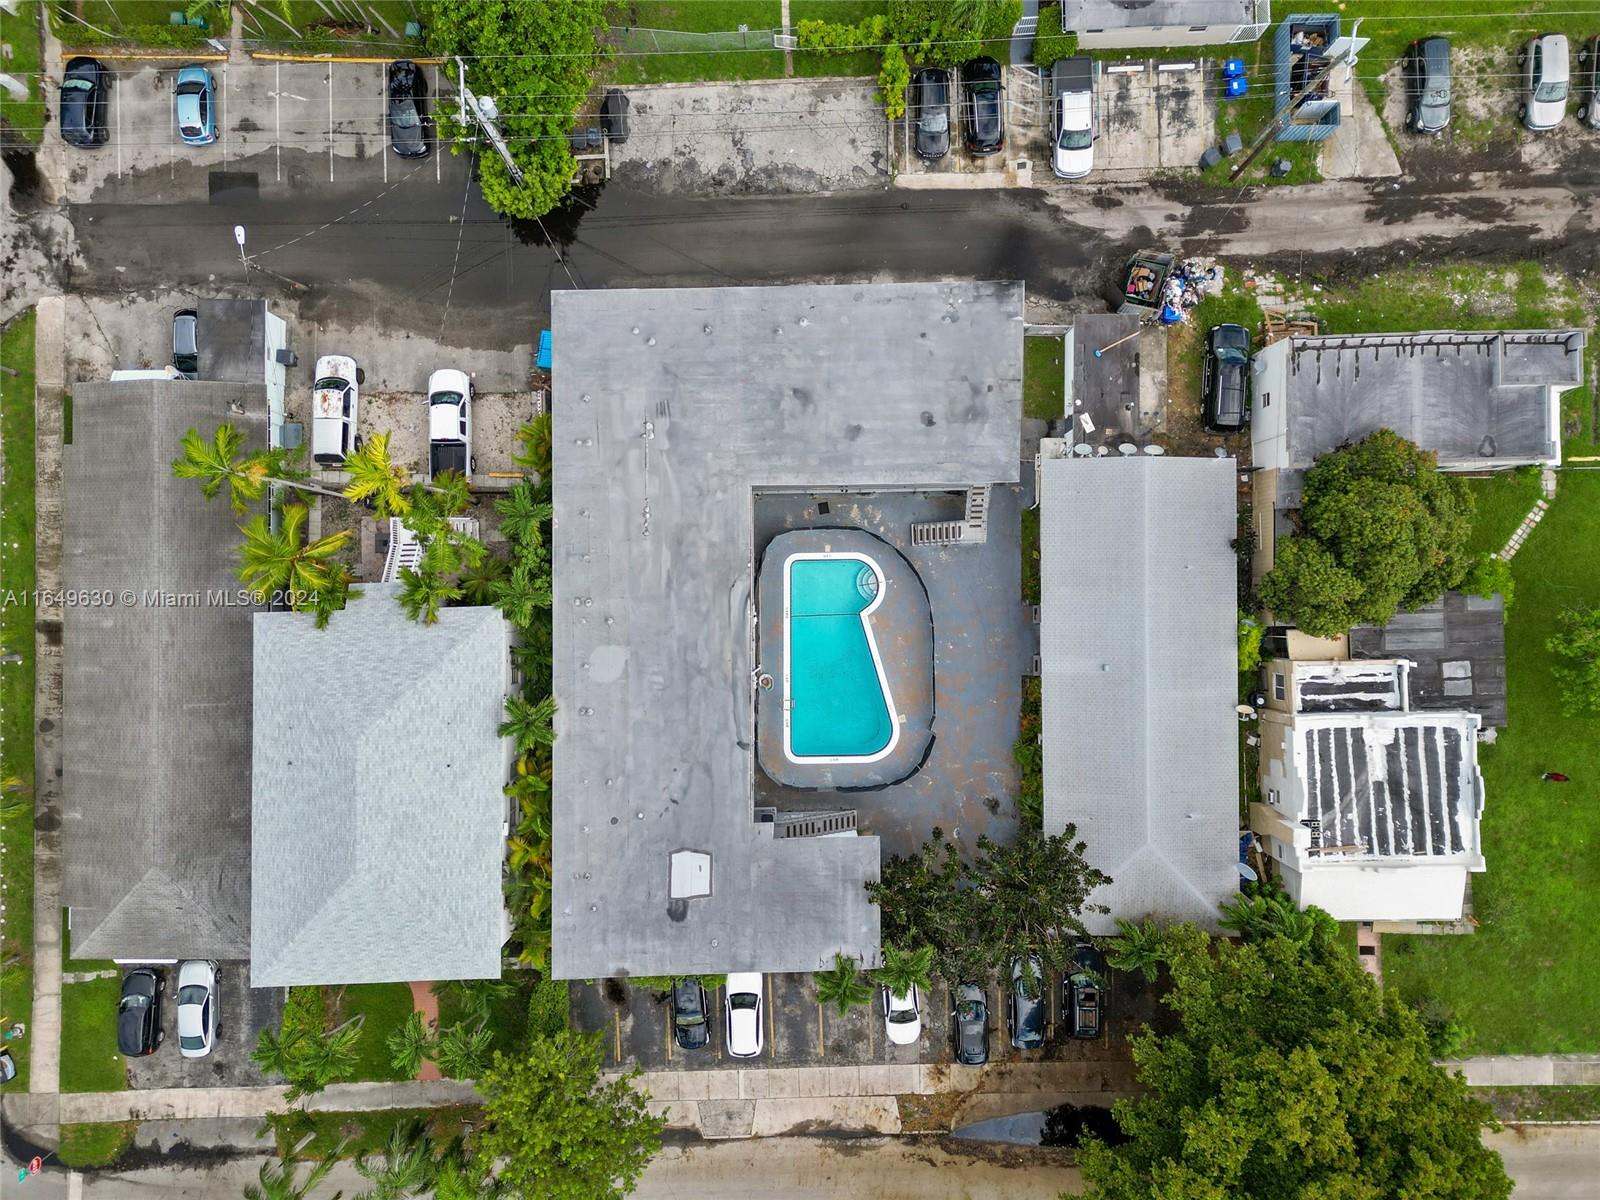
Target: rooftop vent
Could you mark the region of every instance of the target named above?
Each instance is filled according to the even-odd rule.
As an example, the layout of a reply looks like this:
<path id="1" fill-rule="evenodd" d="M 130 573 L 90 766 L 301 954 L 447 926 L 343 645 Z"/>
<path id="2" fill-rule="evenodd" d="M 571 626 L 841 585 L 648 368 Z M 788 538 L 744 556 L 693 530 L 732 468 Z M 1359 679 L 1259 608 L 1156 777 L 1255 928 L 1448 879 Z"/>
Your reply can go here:
<path id="1" fill-rule="evenodd" d="M 712 890 L 711 857 L 709 853 L 684 849 L 672 852 L 670 856 L 670 898 L 675 899 L 685 899 L 709 896 Z"/>

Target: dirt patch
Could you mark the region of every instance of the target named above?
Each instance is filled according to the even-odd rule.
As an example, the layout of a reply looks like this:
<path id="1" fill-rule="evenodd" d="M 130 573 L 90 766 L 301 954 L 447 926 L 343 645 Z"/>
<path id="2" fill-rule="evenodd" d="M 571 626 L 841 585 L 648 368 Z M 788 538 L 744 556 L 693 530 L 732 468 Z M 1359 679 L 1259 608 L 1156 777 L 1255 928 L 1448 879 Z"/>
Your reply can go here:
<path id="1" fill-rule="evenodd" d="M 955 1118 L 970 1092 L 940 1092 L 926 1095 L 910 1094 L 897 1096 L 903 1133 L 946 1133 L 953 1127 Z"/>

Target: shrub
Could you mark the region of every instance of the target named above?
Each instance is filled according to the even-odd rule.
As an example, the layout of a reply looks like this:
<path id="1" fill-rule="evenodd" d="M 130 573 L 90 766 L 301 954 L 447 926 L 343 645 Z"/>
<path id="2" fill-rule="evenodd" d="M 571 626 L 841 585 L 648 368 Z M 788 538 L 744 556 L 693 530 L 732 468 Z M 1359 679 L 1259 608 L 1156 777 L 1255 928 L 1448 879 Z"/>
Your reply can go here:
<path id="1" fill-rule="evenodd" d="M 543 978 L 535 983 L 530 994 L 528 1006 L 528 1033 L 531 1038 L 549 1038 L 570 1028 L 568 987 L 564 982 Z"/>
<path id="2" fill-rule="evenodd" d="M 855 24 L 829 22 L 816 19 L 802 20 L 794 27 L 798 49 L 832 55 L 849 53 L 857 50 L 876 47 L 886 40 L 888 29 L 887 17 L 883 14 L 874 14 Z"/>
<path id="3" fill-rule="evenodd" d="M 1072 57 L 1078 53 L 1078 41 L 1076 33 L 1062 33 L 1061 11 L 1059 5 L 1041 5 L 1038 18 L 1038 29 L 1035 35 L 1032 52 L 1032 60 L 1036 65 L 1048 67 L 1057 60 Z"/>
<path id="4" fill-rule="evenodd" d="M 1453 1058 L 1470 1040 L 1473 1034 L 1472 1027 L 1457 1015 L 1448 1004 L 1434 997 L 1429 996 L 1418 999 L 1412 1006 L 1427 1035 L 1431 1056 L 1436 1059 Z"/>
<path id="5" fill-rule="evenodd" d="M 878 78 L 877 98 L 884 105 L 886 117 L 891 121 L 904 116 L 907 108 L 906 97 L 910 79 L 909 63 L 901 47 L 892 44 L 884 46 L 881 69 Z"/>
<path id="6" fill-rule="evenodd" d="M 1257 670 L 1261 662 L 1261 645 L 1264 633 L 1264 629 L 1260 622 L 1240 611 L 1238 619 L 1238 669 L 1241 674 L 1248 674 Z"/>
<path id="7" fill-rule="evenodd" d="M 1566 609 L 1559 617 L 1561 632 L 1547 641 L 1547 649 L 1563 661 L 1554 667 L 1552 672 L 1560 690 L 1563 710 L 1569 716 L 1600 714 L 1600 608 L 1583 606 Z"/>
<path id="8" fill-rule="evenodd" d="M 1504 611 L 1509 614 L 1514 592 L 1514 581 L 1510 563 L 1494 555 L 1484 554 L 1474 561 L 1459 587 L 1462 592 L 1486 598 L 1499 594 L 1502 598 Z"/>

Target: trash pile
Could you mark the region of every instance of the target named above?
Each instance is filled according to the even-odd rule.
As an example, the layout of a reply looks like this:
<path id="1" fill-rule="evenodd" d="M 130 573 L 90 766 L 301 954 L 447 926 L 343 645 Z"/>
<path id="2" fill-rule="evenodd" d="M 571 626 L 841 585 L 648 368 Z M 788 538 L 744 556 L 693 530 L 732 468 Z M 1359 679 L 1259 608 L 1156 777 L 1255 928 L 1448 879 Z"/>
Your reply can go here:
<path id="1" fill-rule="evenodd" d="M 1163 285 L 1159 321 L 1165 327 L 1185 321 L 1187 312 L 1195 307 L 1210 293 L 1221 290 L 1223 271 L 1219 265 L 1206 266 L 1200 260 L 1190 258 L 1175 264 Z"/>

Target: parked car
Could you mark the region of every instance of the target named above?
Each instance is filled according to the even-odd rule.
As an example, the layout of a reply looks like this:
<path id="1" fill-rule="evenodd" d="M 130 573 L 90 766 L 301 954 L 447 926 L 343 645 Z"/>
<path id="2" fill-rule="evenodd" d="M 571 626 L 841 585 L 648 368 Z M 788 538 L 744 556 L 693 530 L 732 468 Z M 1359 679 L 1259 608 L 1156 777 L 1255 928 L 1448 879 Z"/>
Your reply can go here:
<path id="1" fill-rule="evenodd" d="M 397 155 L 407 158 L 424 158 L 430 153 L 426 108 L 427 86 L 424 74 L 414 62 L 402 59 L 391 63 L 388 69 L 388 123 L 392 149 Z"/>
<path id="2" fill-rule="evenodd" d="M 952 1014 L 951 1025 L 954 1037 L 956 1061 L 965 1065 L 981 1065 L 988 1060 L 988 1018 L 986 989 L 980 984 L 971 982 L 957 983 L 952 993 Z"/>
<path id="3" fill-rule="evenodd" d="M 1005 106 L 1000 63 L 986 56 L 970 60 L 961 67 L 963 117 L 966 149 L 974 155 L 985 155 L 998 152 L 1003 148 L 1005 137 Z"/>
<path id="4" fill-rule="evenodd" d="M 432 373 L 428 381 L 430 477 L 435 478 L 447 471 L 454 471 L 464 475 L 470 474 L 473 466 L 471 425 L 472 380 L 462 371 L 442 368 Z"/>
<path id="5" fill-rule="evenodd" d="M 1600 129 L 1600 34 L 1588 40 L 1579 50 L 1577 56 L 1586 86 L 1585 98 L 1579 103 L 1575 114 L 1579 123 L 1589 129 L 1594 130 Z"/>
<path id="6" fill-rule="evenodd" d="M 1073 951 L 1073 968 L 1063 983 L 1063 1011 L 1067 1013 L 1072 1037 L 1078 1039 L 1096 1039 L 1100 1036 L 1104 1004 L 1103 990 L 1104 962 L 1101 952 L 1089 942 L 1078 942 Z"/>
<path id="7" fill-rule="evenodd" d="M 104 144 L 108 140 L 107 103 L 112 74 L 95 58 L 78 55 L 67 62 L 60 87 L 59 106 L 60 133 L 65 142 L 76 147 L 90 148 Z"/>
<path id="8" fill-rule="evenodd" d="M 710 1042 L 709 1006 L 705 991 L 697 977 L 675 979 L 671 993 L 673 1032 L 676 1044 L 685 1051 L 705 1048 Z"/>
<path id="9" fill-rule="evenodd" d="M 214 78 L 207 68 L 197 65 L 189 65 L 180 69 L 177 75 L 174 92 L 174 104 L 177 129 L 180 137 L 187 145 L 209 145 L 217 139 L 217 126 Z"/>
<path id="10" fill-rule="evenodd" d="M 218 1008 L 216 986 L 217 963 L 207 960 L 187 960 L 179 966 L 177 984 L 177 1026 L 180 1054 L 186 1058 L 206 1057 L 212 1050 L 217 1034 Z"/>
<path id="11" fill-rule="evenodd" d="M 1452 101 L 1452 83 L 1449 39 L 1439 36 L 1431 36 L 1412 43 L 1403 62 L 1403 71 L 1407 92 L 1406 129 L 1411 132 L 1421 134 L 1441 134 L 1449 125 Z"/>
<path id="12" fill-rule="evenodd" d="M 15 1063 L 9 1051 L 0 1049 L 0 1085 L 8 1082 L 16 1077 L 17 1071 Z"/>
<path id="13" fill-rule="evenodd" d="M 1029 956 L 1026 962 L 1019 957 L 1012 960 L 1007 998 L 1007 1023 L 1012 1047 L 1027 1050 L 1037 1049 L 1043 1045 L 1046 1019 L 1046 1002 L 1042 961 L 1036 956 Z"/>
<path id="14" fill-rule="evenodd" d="M 312 407 L 312 453 L 314 461 L 323 466 L 338 467 L 358 446 L 357 429 L 359 402 L 359 385 L 364 382 L 364 373 L 349 356 L 329 355 L 317 359 Z"/>
<path id="15" fill-rule="evenodd" d="M 926 67 L 918 70 L 912 77 L 912 97 L 915 132 L 915 150 L 920 159 L 935 161 L 944 157 L 949 150 L 950 138 L 949 86 L 950 78 L 948 71 L 938 67 Z"/>
<path id="16" fill-rule="evenodd" d="M 1250 332 L 1237 324 L 1225 323 L 1213 327 L 1208 333 L 1202 373 L 1202 416 L 1204 427 L 1214 432 L 1227 434 L 1243 429 L 1246 419 L 1246 402 L 1251 342 Z"/>
<path id="17" fill-rule="evenodd" d="M 1568 38 L 1559 34 L 1544 34 L 1531 39 L 1517 54 L 1517 65 L 1520 73 L 1523 98 L 1519 116 L 1526 129 L 1533 132 L 1542 132 L 1556 129 L 1564 119 L 1570 88 L 1570 67 L 1568 55 Z"/>
<path id="18" fill-rule="evenodd" d="M 735 973 L 728 975 L 725 986 L 725 1043 L 729 1056 L 745 1058 L 760 1055 L 764 1045 L 764 1028 L 763 975 L 759 973 Z"/>
<path id="19" fill-rule="evenodd" d="M 153 970 L 146 968 L 131 970 L 124 978 L 120 995 L 117 1031 L 118 1049 L 124 1056 L 137 1057 L 153 1054 L 163 1039 L 161 1024 L 161 1002 L 162 988 L 160 976 Z"/>
<path id="20" fill-rule="evenodd" d="M 1054 95 L 1054 115 L 1052 169 L 1058 177 L 1069 179 L 1084 178 L 1093 170 L 1096 121 L 1094 86 L 1095 64 L 1087 55 L 1055 61 L 1052 67 Z"/>
<path id="21" fill-rule="evenodd" d="M 880 988 L 886 1026 L 886 1036 L 889 1042 L 896 1045 L 911 1045 L 917 1043 L 921 1033 L 919 990 L 914 986 L 905 994 L 895 994 L 885 985 Z"/>
<path id="22" fill-rule="evenodd" d="M 194 309 L 181 309 L 174 313 L 172 332 L 172 367 L 186 379 L 195 380 L 198 375 L 197 313 Z"/>

